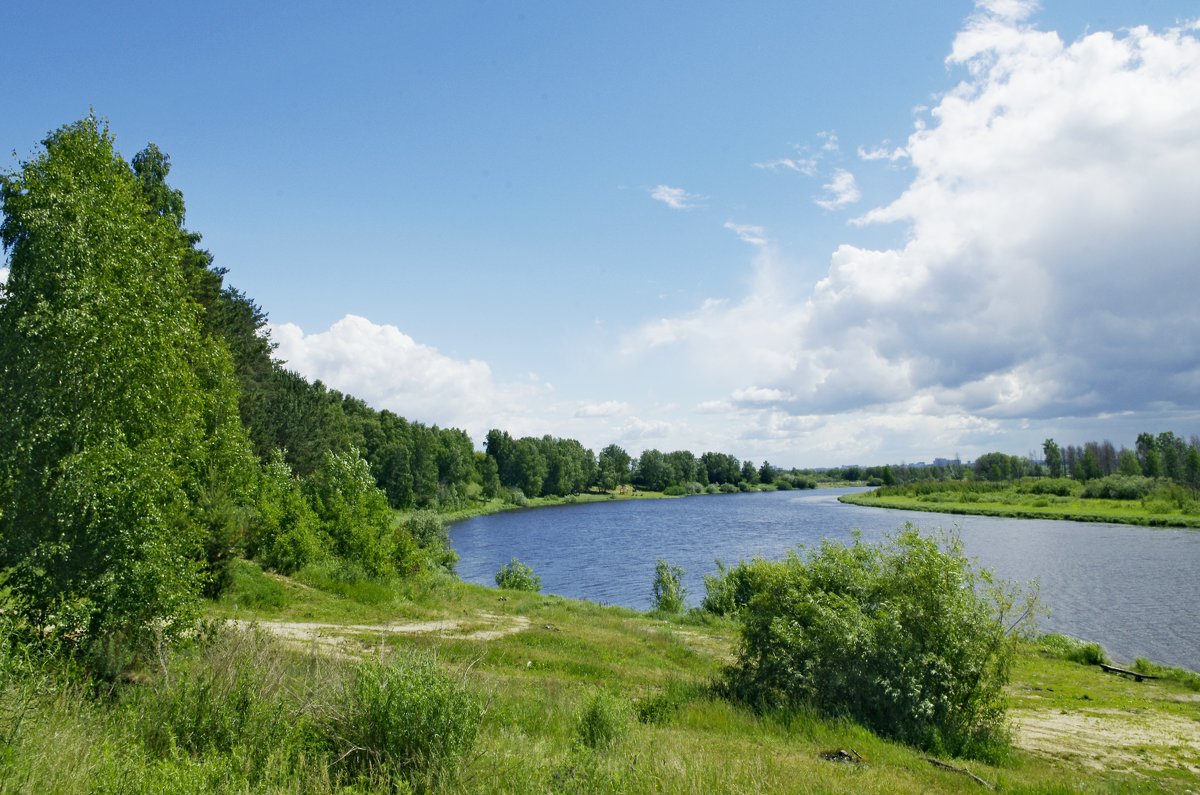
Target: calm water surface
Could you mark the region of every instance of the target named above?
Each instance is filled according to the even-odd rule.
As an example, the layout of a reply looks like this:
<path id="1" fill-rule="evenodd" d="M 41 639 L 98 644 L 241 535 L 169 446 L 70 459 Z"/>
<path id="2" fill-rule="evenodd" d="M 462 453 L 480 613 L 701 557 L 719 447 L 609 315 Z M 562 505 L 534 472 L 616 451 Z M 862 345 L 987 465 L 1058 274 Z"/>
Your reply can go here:
<path id="1" fill-rule="evenodd" d="M 514 556 L 531 565 L 542 579 L 544 592 L 641 609 L 649 608 L 655 561 L 662 557 L 683 568 L 691 604 L 703 597 L 703 575 L 715 572 L 715 559 L 730 563 L 756 556 L 778 559 L 797 544 L 817 545 L 823 537 L 848 540 L 853 529 L 860 529 L 865 540 L 875 540 L 910 520 L 923 529 L 958 527 L 968 554 L 1007 580 L 1039 580 L 1042 602 L 1052 613 L 1039 622 L 1045 628 L 1100 642 L 1116 659 L 1127 661 L 1139 656 L 1200 671 L 1200 622 L 1195 611 L 1200 599 L 1200 531 L 1044 520 L 1020 520 L 865 508 L 837 503 L 837 496 L 853 489 L 818 490 L 703 496 L 670 500 L 616 501 L 508 512 L 466 520 L 451 528 L 452 543 L 460 555 L 458 574 L 467 581 L 493 585 L 496 571 Z"/>

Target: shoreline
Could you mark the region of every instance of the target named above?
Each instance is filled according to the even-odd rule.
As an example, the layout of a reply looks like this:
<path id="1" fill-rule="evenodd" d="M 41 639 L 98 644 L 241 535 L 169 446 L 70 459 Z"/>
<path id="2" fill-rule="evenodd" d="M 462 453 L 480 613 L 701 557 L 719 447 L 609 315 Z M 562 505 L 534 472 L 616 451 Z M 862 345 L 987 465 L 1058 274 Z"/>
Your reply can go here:
<path id="1" fill-rule="evenodd" d="M 774 488 L 756 488 L 745 491 L 670 495 L 660 492 L 638 490 L 627 493 L 609 492 L 588 492 L 560 497 L 540 497 L 527 500 L 527 504 L 519 505 L 502 501 L 497 498 L 456 510 L 438 513 L 448 529 L 454 525 L 471 518 L 514 510 L 528 510 L 540 508 L 614 501 L 670 499 L 680 499 L 692 497 L 716 497 L 737 494 L 768 493 L 781 490 Z M 835 488 L 850 487 L 861 484 L 839 484 L 820 484 L 814 489 L 788 489 L 799 492 L 818 491 L 825 488 Z M 401 519 L 416 511 L 400 511 L 396 513 Z"/>

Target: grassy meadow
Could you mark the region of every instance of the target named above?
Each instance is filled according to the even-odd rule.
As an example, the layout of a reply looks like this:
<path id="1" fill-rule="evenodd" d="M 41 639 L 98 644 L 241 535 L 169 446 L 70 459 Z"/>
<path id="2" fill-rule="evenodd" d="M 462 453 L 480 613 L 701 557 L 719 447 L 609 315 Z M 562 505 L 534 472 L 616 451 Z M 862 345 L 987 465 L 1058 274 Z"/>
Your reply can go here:
<path id="1" fill-rule="evenodd" d="M 839 498 L 843 502 L 862 506 L 932 512 L 1036 519 L 1040 518 L 1170 527 L 1200 527 L 1200 500 L 1192 490 L 1176 484 L 1160 483 L 1152 487 L 1132 491 L 1119 497 L 1089 496 L 1086 485 L 1065 479 L 1027 478 L 1021 480 L 996 483 L 972 481 L 931 481 L 883 487 L 871 491 L 845 495 Z"/>
<path id="2" fill-rule="evenodd" d="M 715 696 L 709 686 L 734 654 L 738 624 L 698 613 L 667 617 L 533 593 L 483 588 L 440 575 L 402 583 L 346 583 L 318 570 L 287 579 L 242 561 L 228 593 L 208 606 L 206 625 L 192 640 L 113 686 L 98 690 L 61 670 L 62 664 L 7 644 L 0 666 L 0 792 L 626 792 L 853 792 L 908 793 L 986 791 L 968 773 L 1003 792 L 1189 792 L 1200 787 L 1200 726 L 1195 678 L 1178 671 L 1144 683 L 1101 673 L 1080 646 L 1062 638 L 1022 650 L 1009 688 L 1016 745 L 998 764 L 942 759 L 957 770 L 937 766 L 922 752 L 875 736 L 854 723 L 797 712 L 763 715 Z M 417 748 L 411 757 L 390 759 L 373 754 L 381 735 L 406 729 L 387 723 L 378 691 L 366 687 L 390 676 L 408 686 L 408 708 L 419 725 L 427 692 L 451 692 L 466 700 L 459 726 L 473 741 L 458 746 L 454 726 L 425 732 L 447 738 L 445 747 Z"/>

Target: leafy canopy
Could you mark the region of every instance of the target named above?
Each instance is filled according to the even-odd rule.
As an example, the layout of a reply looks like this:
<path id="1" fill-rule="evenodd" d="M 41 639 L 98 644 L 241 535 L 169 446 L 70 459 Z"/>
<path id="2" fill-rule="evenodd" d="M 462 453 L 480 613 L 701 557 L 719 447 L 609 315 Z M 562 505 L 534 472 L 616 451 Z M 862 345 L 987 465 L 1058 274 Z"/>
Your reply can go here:
<path id="1" fill-rule="evenodd" d="M 107 128 L 92 116 L 56 130 L 43 141 L 43 151 L 15 172 L 0 176 L 1 240 L 10 257 L 10 275 L 0 303 L 0 561 L 17 608 L 39 626 L 53 625 L 70 638 L 86 642 L 113 635 L 138 637 L 185 623 L 194 608 L 203 571 L 200 560 L 210 518 L 205 511 L 231 493 L 230 477 L 249 461 L 227 352 L 201 335 L 198 306 L 190 299 L 181 267 L 182 247 L 172 219 L 152 213 L 132 170 L 117 154 Z"/>

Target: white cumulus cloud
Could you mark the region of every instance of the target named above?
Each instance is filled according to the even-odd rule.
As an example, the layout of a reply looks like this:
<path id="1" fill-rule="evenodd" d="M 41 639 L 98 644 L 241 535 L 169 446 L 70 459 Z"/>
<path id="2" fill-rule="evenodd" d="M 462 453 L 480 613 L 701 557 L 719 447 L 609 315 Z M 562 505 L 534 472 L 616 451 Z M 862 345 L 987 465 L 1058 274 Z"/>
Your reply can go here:
<path id="1" fill-rule="evenodd" d="M 987 445 L 1000 429 L 1052 421 L 1080 429 L 1088 417 L 1148 418 L 1196 414 L 1200 374 L 1200 312 L 1195 311 L 1200 225 L 1200 47 L 1195 23 L 1168 30 L 1096 31 L 1069 43 L 1030 24 L 1036 2 L 983 1 L 953 43 L 948 62 L 963 78 L 939 99 L 900 148 L 861 151 L 863 159 L 888 159 L 903 149 L 911 161 L 912 181 L 896 200 L 860 215 L 857 224 L 901 224 L 907 233 L 903 245 L 879 250 L 845 243 L 832 253 L 826 275 L 800 294 L 787 295 L 767 258 L 759 262 L 761 276 L 741 299 L 709 302 L 693 312 L 656 321 L 628 337 L 626 350 L 674 347 L 694 354 L 680 360 L 721 373 L 733 395 L 760 397 L 756 438 L 820 444 L 855 427 L 856 448 L 827 447 L 828 452 L 875 449 L 874 432 L 919 439 L 936 431 L 944 444 Z M 835 210 L 860 199 L 852 174 L 837 171 L 819 205 Z M 818 417 L 831 435 L 793 425 L 787 417 Z"/>
<path id="2" fill-rule="evenodd" d="M 435 348 L 417 342 L 394 325 L 378 324 L 359 316 L 347 315 L 323 332 L 306 333 L 296 324 L 286 323 L 271 326 L 272 339 L 278 344 L 276 355 L 287 363 L 287 367 L 310 379 L 319 379 L 332 388 L 357 396 L 376 408 L 388 409 L 412 420 L 464 428 L 477 437 L 489 427 L 523 428 L 527 406 L 545 405 L 551 389 L 540 381 L 498 384 L 486 362 L 473 359 L 463 360 L 444 355 Z"/>

